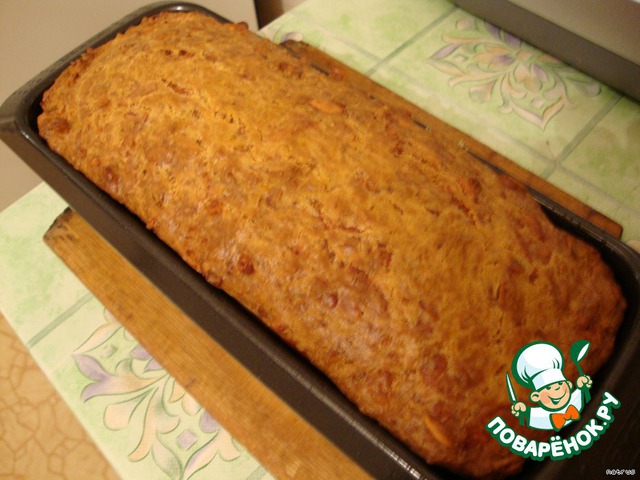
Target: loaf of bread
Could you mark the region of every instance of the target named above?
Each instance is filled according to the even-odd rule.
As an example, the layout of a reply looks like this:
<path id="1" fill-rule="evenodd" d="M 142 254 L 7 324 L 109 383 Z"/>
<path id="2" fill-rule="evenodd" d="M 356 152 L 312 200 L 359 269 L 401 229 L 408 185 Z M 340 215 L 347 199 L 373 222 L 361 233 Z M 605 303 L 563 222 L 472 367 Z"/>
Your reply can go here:
<path id="1" fill-rule="evenodd" d="M 609 357 L 626 302 L 608 267 L 593 248 L 553 225 L 525 189 L 442 142 L 403 113 L 338 79 L 323 74 L 240 25 L 222 24 L 202 13 L 184 12 L 154 15 L 72 63 L 44 95 L 38 129 L 51 148 L 137 216 L 207 280 L 231 295 L 319 368 L 357 405 L 426 460 L 466 475 L 502 476 L 519 470 L 523 460 L 491 438 L 484 425 L 497 415 L 512 419 L 504 378 L 518 349 L 533 340 L 549 340 L 566 352 L 574 341 L 587 338 L 594 345 L 582 365 L 591 375 Z M 576 373 L 567 366 L 567 379 Z"/>

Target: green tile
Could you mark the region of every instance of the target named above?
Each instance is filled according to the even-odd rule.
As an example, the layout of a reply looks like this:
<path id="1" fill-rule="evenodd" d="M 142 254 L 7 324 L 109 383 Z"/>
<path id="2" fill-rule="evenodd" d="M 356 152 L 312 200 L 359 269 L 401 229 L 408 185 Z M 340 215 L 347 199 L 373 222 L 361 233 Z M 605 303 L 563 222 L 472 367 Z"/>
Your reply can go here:
<path id="1" fill-rule="evenodd" d="M 271 478 L 267 471 L 188 395 L 173 395 L 181 390 L 172 377 L 138 345 L 137 341 L 116 321 L 43 242 L 42 236 L 66 205 L 48 186 L 43 184 L 0 214 L 0 308 L 56 389 L 96 442 L 119 474 L 126 478 L 164 479 L 171 478 L 203 479 L 211 477 L 249 479 Z"/>
<path id="2" fill-rule="evenodd" d="M 563 167 L 582 178 L 588 179 L 596 188 L 608 192 L 612 197 L 634 209 L 640 213 L 640 188 L 638 188 L 640 180 L 640 105 L 626 97 L 621 99 L 575 148 L 562 163 Z"/>
<path id="3" fill-rule="evenodd" d="M 616 211 L 612 212 L 611 217 L 616 219 L 623 227 L 622 240 L 626 242 L 634 248 L 640 253 L 640 215 L 637 210 L 631 208 L 625 205 L 621 205 Z"/>
<path id="4" fill-rule="evenodd" d="M 480 121 L 477 113 L 466 108 L 457 101 L 445 95 L 439 94 L 413 78 L 391 67 L 383 67 L 372 75 L 372 79 L 402 96 L 424 110 L 493 149 L 508 158 L 530 171 L 542 177 L 546 177 L 554 169 L 554 164 L 544 155 L 522 142 L 515 141 L 508 133 L 498 129 L 490 123 L 484 121 Z"/>
<path id="5" fill-rule="evenodd" d="M 36 337 L 53 322 L 58 321 L 70 307 L 82 302 L 87 292 L 83 285 L 72 275 L 68 275 L 68 270 L 55 254 L 44 244 L 43 236 L 54 220 L 66 207 L 65 202 L 45 184 L 41 184 L 19 201 L 0 213 L 0 297 L 0 308 L 22 341 L 27 343 Z"/>
<path id="6" fill-rule="evenodd" d="M 346 42 L 342 39 L 333 35 L 320 26 L 295 15 L 287 15 L 278 19 L 261 30 L 261 35 L 277 43 L 290 39 L 304 42 L 318 48 L 343 63 L 359 71 L 366 71 L 373 67 L 380 59 L 355 46 Z"/>
<path id="7" fill-rule="evenodd" d="M 558 168 L 551 174 L 547 180 L 562 190 L 569 193 L 574 197 L 605 215 L 613 218 L 614 214 L 620 208 L 620 202 L 608 195 L 598 189 L 594 188 L 592 184 L 562 168 Z"/>
<path id="8" fill-rule="evenodd" d="M 567 146 L 589 126 L 592 119 L 602 111 L 617 94 L 589 77 L 569 67 L 461 10 L 456 10 L 433 29 L 418 37 L 384 67 L 408 76 L 424 90 L 433 106 L 426 105 L 427 110 L 436 111 L 445 120 L 466 130 L 479 128 L 489 135 L 484 142 L 495 148 L 499 144 L 513 144 L 518 149 L 528 149 L 543 158 L 553 161 L 566 152 Z M 482 124 L 481 128 L 469 124 L 469 118 Z M 389 72 L 377 72 L 373 77 L 390 76 Z"/>
<path id="9" fill-rule="evenodd" d="M 563 168 L 557 168 L 548 179 L 553 184 L 572 195 L 572 196 L 595 209 L 597 211 L 615 221 L 623 226 L 622 240 L 626 242 L 633 240 L 640 240 L 640 212 L 626 204 L 624 204 L 601 190 L 595 188 L 591 181 L 579 177 Z"/>
<path id="10" fill-rule="evenodd" d="M 116 469 L 124 478 L 143 478 L 152 480 L 188 478 L 194 480 L 208 478 L 271 478 L 264 468 L 216 422 L 176 382 L 105 309 L 97 300 L 93 299 L 70 315 L 31 349 L 31 353 L 53 383 L 58 391 Z"/>
<path id="11" fill-rule="evenodd" d="M 295 9 L 292 13 L 319 25 L 348 44 L 357 45 L 378 58 L 384 58 L 420 31 L 438 19 L 443 13 L 452 9 L 453 5 L 445 0 L 398 0 L 391 2 L 384 0 L 308 0 Z"/>

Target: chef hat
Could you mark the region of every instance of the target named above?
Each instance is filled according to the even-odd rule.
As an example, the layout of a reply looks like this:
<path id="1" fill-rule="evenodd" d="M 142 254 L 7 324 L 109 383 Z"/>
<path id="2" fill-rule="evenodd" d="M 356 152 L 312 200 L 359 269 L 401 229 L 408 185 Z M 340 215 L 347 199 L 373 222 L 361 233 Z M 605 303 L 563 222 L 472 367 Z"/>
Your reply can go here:
<path id="1" fill-rule="evenodd" d="M 520 350 L 514 358 L 512 368 L 517 381 L 524 386 L 532 390 L 537 391 L 546 386 L 558 382 L 567 381 L 562 371 L 563 365 L 563 359 L 561 351 L 552 344 L 545 342 L 535 342 L 527 345 Z"/>

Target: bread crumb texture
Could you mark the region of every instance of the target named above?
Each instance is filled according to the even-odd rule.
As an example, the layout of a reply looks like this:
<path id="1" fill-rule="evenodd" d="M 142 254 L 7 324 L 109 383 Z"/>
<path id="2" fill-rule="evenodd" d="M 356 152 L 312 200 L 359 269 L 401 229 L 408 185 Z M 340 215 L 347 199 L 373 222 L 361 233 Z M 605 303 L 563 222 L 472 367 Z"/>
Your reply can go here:
<path id="1" fill-rule="evenodd" d="M 502 476 L 519 470 L 523 460 L 492 440 L 484 425 L 497 415 L 511 415 L 504 377 L 518 348 L 534 340 L 551 341 L 566 353 L 574 341 L 587 338 L 594 346 L 582 365 L 592 375 L 610 354 L 625 305 L 618 286 L 596 250 L 552 225 L 538 205 L 521 186 L 468 158 L 460 148 L 441 142 L 437 135 L 416 125 L 408 115 L 339 80 L 327 76 L 240 25 L 221 24 L 201 13 L 164 13 L 146 19 L 103 46 L 90 50 L 65 70 L 43 98 L 39 129 L 49 146 L 144 221 L 146 225 L 212 283 L 233 296 L 329 376 L 360 409 L 377 420 L 429 462 L 474 476 Z M 549 438 L 516 425 L 513 429 L 532 438 Z M 574 379 L 577 371 L 567 364 L 567 378 Z M 528 392 L 517 390 L 518 398 L 527 398 Z"/>

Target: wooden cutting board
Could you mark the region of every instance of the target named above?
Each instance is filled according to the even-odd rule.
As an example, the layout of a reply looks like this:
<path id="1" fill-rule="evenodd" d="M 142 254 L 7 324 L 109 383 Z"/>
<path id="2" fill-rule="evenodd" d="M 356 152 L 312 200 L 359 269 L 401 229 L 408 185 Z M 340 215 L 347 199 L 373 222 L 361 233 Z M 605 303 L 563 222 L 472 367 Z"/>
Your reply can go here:
<path id="1" fill-rule="evenodd" d="M 319 433 L 213 340 L 109 244 L 84 220 L 68 208 L 56 220 L 44 236 L 45 243 L 53 250 L 96 297 L 164 368 L 228 431 L 237 439 L 278 479 L 360 479 L 369 478 L 365 472 L 329 441 Z"/>
<path id="2" fill-rule="evenodd" d="M 67 210 L 55 222 L 45 236 L 45 242 L 174 378 L 269 470 L 278 478 L 351 479 L 369 478 L 365 472 L 252 375 L 167 298 L 73 211 Z M 290 52 L 328 75 L 339 78 L 398 108 L 405 110 L 414 121 L 425 128 L 425 134 L 437 134 L 453 149 L 462 149 L 470 155 L 470 161 L 482 160 L 545 195 L 618 238 L 623 230 L 620 225 L 475 140 L 314 48 L 302 43 L 284 44 Z"/>
<path id="3" fill-rule="evenodd" d="M 461 149 L 468 153 L 471 161 L 481 160 L 554 201 L 619 239 L 623 231 L 621 225 L 563 191 L 552 184 L 521 167 L 509 159 L 491 149 L 482 143 L 423 110 L 405 99 L 373 81 L 369 78 L 339 62 L 321 51 L 303 42 L 287 41 L 282 45 L 291 53 L 327 75 L 341 79 L 372 96 L 406 112 L 416 123 L 425 128 L 425 135 L 431 134 L 436 135 L 452 150 Z"/>

